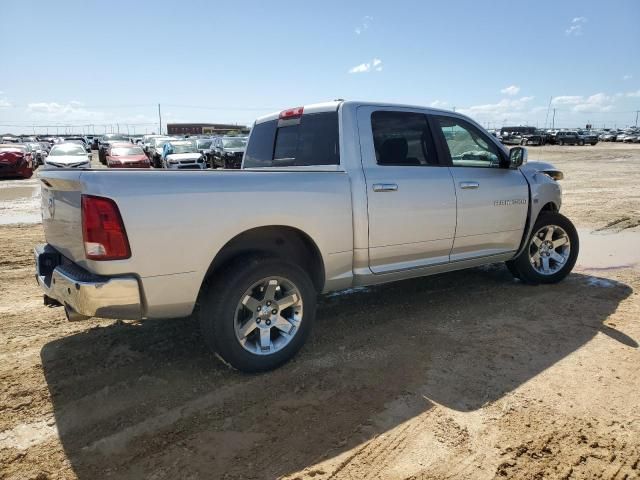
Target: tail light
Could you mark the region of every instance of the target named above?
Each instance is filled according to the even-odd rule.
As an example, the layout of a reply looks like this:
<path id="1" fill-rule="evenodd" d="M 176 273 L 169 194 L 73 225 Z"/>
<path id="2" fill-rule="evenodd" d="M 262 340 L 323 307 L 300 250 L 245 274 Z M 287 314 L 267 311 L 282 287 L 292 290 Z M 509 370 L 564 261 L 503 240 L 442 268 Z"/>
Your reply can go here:
<path id="1" fill-rule="evenodd" d="M 115 202 L 107 198 L 82 194 L 82 222 L 84 246 L 87 259 L 95 260 L 117 260 L 130 258 L 131 254 L 129 243 L 119 210 Z"/>

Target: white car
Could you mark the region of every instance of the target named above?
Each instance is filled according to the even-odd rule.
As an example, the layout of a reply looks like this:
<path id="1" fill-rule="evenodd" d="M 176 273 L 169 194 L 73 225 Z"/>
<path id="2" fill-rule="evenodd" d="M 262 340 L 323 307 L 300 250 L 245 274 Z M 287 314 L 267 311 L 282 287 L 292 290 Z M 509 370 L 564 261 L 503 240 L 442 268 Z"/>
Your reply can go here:
<path id="1" fill-rule="evenodd" d="M 91 168 L 91 154 L 87 152 L 83 146 L 77 143 L 61 143 L 53 146 L 49 154 L 44 161 L 45 166 L 61 168 Z"/>
<path id="2" fill-rule="evenodd" d="M 191 141 L 171 141 L 164 145 L 163 150 L 163 167 L 169 169 L 206 169 L 207 167 L 204 156 L 197 148 L 195 142 Z"/>

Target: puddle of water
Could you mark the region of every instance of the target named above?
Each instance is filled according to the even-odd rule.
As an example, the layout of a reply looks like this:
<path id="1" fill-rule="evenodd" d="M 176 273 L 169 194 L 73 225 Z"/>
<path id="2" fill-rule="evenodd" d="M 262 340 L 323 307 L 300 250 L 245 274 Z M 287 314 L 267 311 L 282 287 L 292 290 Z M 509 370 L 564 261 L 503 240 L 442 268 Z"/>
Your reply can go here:
<path id="1" fill-rule="evenodd" d="M 578 233 L 580 238 L 580 252 L 577 263 L 579 267 L 589 270 L 608 270 L 620 268 L 640 268 L 640 231 L 625 231 L 613 233 L 598 232 L 594 232 L 584 229 L 578 229 Z"/>
<path id="2" fill-rule="evenodd" d="M 0 225 L 27 224 L 41 223 L 41 216 L 40 207 L 41 199 L 40 194 L 41 190 L 39 184 L 33 180 L 12 181 L 8 181 L 0 183 Z"/>

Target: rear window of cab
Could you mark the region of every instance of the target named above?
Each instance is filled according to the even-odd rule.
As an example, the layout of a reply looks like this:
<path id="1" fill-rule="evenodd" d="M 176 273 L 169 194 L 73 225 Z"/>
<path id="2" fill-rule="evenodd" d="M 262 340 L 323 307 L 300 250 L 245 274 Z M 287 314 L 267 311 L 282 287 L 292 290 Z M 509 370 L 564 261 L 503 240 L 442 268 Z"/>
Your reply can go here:
<path id="1" fill-rule="evenodd" d="M 260 123 L 254 126 L 248 143 L 244 161 L 244 168 L 335 165 L 340 163 L 339 155 L 338 112 L 322 112 L 320 113 L 304 114 L 298 118 L 273 120 Z"/>

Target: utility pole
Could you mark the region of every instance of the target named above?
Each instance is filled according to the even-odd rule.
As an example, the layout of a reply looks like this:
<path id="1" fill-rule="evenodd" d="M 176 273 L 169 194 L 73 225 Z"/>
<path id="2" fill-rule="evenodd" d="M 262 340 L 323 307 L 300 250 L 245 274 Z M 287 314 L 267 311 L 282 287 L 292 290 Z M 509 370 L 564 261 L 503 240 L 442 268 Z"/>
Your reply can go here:
<path id="1" fill-rule="evenodd" d="M 637 129 L 638 125 L 638 115 L 640 111 L 638 110 L 636 110 L 635 126 Z"/>
<path id="2" fill-rule="evenodd" d="M 548 119 L 549 113 L 551 106 L 553 97 L 551 95 L 549 102 L 547 112 L 546 114 L 544 127 L 546 130 L 548 123 Z"/>
<path id="3" fill-rule="evenodd" d="M 158 104 L 158 108 L 159 126 L 159 134 L 162 135 L 162 126 L 161 111 L 161 107 L 159 102 Z"/>
<path id="4" fill-rule="evenodd" d="M 553 108 L 552 126 L 552 129 L 555 129 L 555 122 L 556 108 Z"/>

